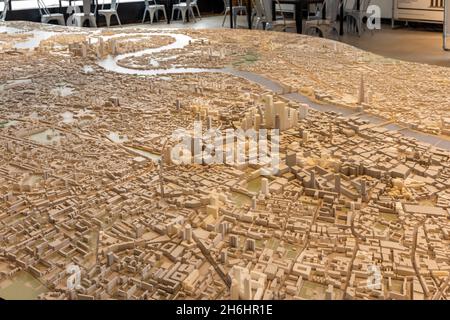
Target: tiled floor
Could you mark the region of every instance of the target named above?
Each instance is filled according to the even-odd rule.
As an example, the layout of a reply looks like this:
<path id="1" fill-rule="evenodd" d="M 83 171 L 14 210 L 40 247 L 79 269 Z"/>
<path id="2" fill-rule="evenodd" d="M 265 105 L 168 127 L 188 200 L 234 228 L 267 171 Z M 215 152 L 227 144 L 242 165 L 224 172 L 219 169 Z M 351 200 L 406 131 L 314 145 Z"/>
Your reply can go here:
<path id="1" fill-rule="evenodd" d="M 392 29 L 390 25 L 383 25 L 381 30 L 377 31 L 373 34 L 368 33 L 360 37 L 353 35 L 345 35 L 341 40 L 356 47 L 385 56 L 409 61 L 433 64 L 450 67 L 450 52 L 445 52 L 442 48 L 442 32 L 435 31 L 421 30 L 410 28 L 402 28 Z M 222 15 L 204 17 L 196 22 L 182 23 L 178 21 L 173 22 L 169 25 L 164 22 L 155 23 L 151 25 L 147 22 L 145 26 L 151 28 L 193 28 L 197 29 L 208 28 L 213 29 L 218 28 L 222 28 L 223 17 Z M 246 16 L 238 16 L 238 27 L 242 28 L 246 28 Z M 224 27 L 229 28 L 229 18 L 227 17 Z M 295 29 L 290 29 L 289 32 L 295 32 Z"/>

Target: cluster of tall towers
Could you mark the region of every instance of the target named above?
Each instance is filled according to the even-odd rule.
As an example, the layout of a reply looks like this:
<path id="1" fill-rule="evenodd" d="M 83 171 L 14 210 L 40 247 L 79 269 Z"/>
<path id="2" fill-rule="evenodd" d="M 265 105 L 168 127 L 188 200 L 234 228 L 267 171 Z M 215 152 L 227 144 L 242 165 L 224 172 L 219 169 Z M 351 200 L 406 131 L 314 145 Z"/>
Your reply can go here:
<path id="1" fill-rule="evenodd" d="M 298 123 L 299 115 L 298 110 L 288 107 L 285 102 L 281 101 L 273 102 L 273 95 L 266 95 L 262 97 L 265 107 L 264 116 L 266 128 L 277 129 L 283 131 L 293 127 Z"/>
<path id="2" fill-rule="evenodd" d="M 269 94 L 266 94 L 261 97 L 261 101 L 263 105 L 263 109 L 253 108 L 246 112 L 241 122 L 241 128 L 244 130 L 252 129 L 259 130 L 262 126 L 267 129 L 278 129 L 282 131 L 292 128 L 297 124 L 300 116 L 300 110 L 288 106 L 286 102 L 281 101 L 273 102 L 273 95 Z"/>
<path id="3" fill-rule="evenodd" d="M 264 290 L 267 279 L 267 275 L 256 271 L 251 271 L 247 268 L 235 265 L 231 270 L 229 275 L 231 278 L 231 300 L 237 300 L 241 299 L 246 300 L 260 300 L 263 298 Z"/>
<path id="4" fill-rule="evenodd" d="M 103 58 L 108 55 L 113 55 L 113 56 L 117 54 L 117 44 L 115 39 L 109 39 L 105 42 L 102 37 L 99 37 L 97 41 L 93 43 L 90 38 L 89 41 L 82 41 L 77 43 L 69 44 L 69 51 L 76 56 L 80 56 L 84 58 L 88 56 L 90 52 L 94 52 L 97 58 Z"/>

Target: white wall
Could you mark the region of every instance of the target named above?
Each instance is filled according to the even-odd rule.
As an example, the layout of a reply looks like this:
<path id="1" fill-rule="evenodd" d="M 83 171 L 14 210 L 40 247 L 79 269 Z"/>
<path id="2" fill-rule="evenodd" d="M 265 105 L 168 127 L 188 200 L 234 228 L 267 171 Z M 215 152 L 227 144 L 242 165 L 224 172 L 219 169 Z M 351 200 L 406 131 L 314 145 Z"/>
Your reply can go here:
<path id="1" fill-rule="evenodd" d="M 372 4 L 380 6 L 382 14 L 382 18 L 389 18 L 389 20 L 392 16 L 392 2 L 395 0 L 372 0 L 371 2 Z"/>

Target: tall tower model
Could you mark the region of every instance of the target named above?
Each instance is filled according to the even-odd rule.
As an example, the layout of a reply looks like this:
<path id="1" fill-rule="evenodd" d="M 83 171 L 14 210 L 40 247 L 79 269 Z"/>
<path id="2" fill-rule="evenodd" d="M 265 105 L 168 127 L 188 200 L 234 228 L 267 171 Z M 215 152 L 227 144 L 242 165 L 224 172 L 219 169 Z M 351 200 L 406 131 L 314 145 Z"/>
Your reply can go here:
<path id="1" fill-rule="evenodd" d="M 365 91 L 365 85 L 363 75 L 361 75 L 360 82 L 359 90 L 358 95 L 358 104 L 361 104 L 366 102 Z"/>

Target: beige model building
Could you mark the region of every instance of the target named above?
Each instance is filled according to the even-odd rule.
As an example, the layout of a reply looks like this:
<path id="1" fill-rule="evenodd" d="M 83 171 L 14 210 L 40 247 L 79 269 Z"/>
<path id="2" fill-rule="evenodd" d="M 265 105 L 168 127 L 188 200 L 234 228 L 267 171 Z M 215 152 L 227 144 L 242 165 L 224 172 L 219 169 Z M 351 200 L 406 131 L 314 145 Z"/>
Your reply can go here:
<path id="1" fill-rule="evenodd" d="M 135 28 L 90 31 L 22 23 L 0 24 L 0 53 L 0 297 L 7 299 L 432 299 L 449 299 L 450 191 L 450 141 L 448 137 L 449 91 L 449 69 L 390 60 L 340 44 L 338 51 L 333 41 L 288 34 L 239 30 L 178 30 L 161 32 Z M 250 162 L 247 152 L 240 163 L 208 162 L 224 151 L 202 136 L 194 135 L 200 123 L 201 133 L 245 130 L 280 129 L 279 138 L 269 135 L 268 144 L 271 149 L 279 141 L 277 170 L 267 170 L 267 163 Z M 224 144 L 223 134 L 214 141 L 233 154 L 235 138 Z M 243 142 L 245 152 L 251 151 L 250 141 Z M 187 162 L 177 161 L 177 149 Z"/>

